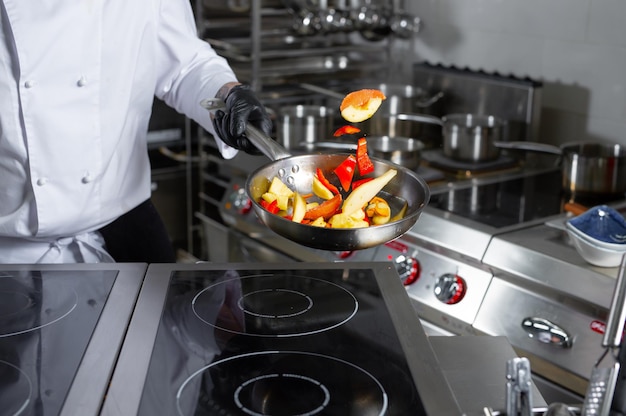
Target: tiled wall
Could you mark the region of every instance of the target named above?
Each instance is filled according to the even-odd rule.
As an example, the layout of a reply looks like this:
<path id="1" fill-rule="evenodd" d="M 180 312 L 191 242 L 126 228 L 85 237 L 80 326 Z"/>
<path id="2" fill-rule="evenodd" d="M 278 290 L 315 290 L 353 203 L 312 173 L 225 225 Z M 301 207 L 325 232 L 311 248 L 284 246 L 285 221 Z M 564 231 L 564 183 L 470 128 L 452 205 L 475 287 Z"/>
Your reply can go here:
<path id="1" fill-rule="evenodd" d="M 626 144 L 626 1 L 622 0 L 405 0 L 407 11 L 420 17 L 423 23 L 421 30 L 408 48 L 414 51 L 414 61 L 457 66 L 519 76 L 526 76 L 544 82 L 540 141 L 557 144 L 580 140 L 590 140 Z"/>

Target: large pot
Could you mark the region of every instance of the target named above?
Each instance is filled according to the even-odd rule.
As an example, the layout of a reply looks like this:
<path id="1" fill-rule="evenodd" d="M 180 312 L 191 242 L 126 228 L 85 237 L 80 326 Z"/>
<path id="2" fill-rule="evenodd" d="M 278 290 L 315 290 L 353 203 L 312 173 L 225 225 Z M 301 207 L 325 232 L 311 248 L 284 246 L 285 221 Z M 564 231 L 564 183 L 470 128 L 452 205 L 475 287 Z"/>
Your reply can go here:
<path id="1" fill-rule="evenodd" d="M 366 131 L 373 135 L 396 137 L 404 137 L 417 138 L 429 142 L 437 140 L 425 140 L 429 138 L 435 139 L 441 137 L 441 130 L 439 126 L 409 119 L 398 117 L 399 114 L 432 113 L 433 108 L 443 96 L 443 93 L 429 94 L 420 88 L 409 85 L 395 84 L 380 84 L 376 88 L 380 89 L 386 97 L 378 111 L 368 120 L 364 123 Z"/>
<path id="2" fill-rule="evenodd" d="M 467 162 L 484 162 L 497 159 L 499 155 L 499 149 L 495 144 L 503 140 L 506 125 L 505 121 L 496 117 L 487 115 L 463 114 L 453 114 L 442 117 L 443 132 L 443 151 L 444 155 L 452 159 Z"/>
<path id="3" fill-rule="evenodd" d="M 571 193 L 583 196 L 587 195 L 592 196 L 600 194 L 605 195 L 624 195 L 626 191 L 626 148 L 618 144 L 608 144 L 581 142 L 561 146 L 562 156 L 563 188 Z"/>
<path id="4" fill-rule="evenodd" d="M 500 149 L 504 148 L 512 150 L 526 150 L 560 155 L 562 150 L 557 147 L 534 142 L 518 141 L 502 141 L 506 136 L 506 121 L 495 116 L 474 114 L 449 114 L 441 118 L 420 114 L 398 114 L 397 118 L 442 126 L 443 141 L 442 146 L 444 155 L 454 160 L 472 163 L 482 163 L 496 160 L 500 154 Z"/>
<path id="5" fill-rule="evenodd" d="M 278 112 L 277 119 L 277 140 L 287 149 L 293 149 L 302 146 L 302 143 L 311 144 L 331 134 L 335 125 L 335 111 L 329 107 L 312 105 L 295 105 L 281 108 Z"/>

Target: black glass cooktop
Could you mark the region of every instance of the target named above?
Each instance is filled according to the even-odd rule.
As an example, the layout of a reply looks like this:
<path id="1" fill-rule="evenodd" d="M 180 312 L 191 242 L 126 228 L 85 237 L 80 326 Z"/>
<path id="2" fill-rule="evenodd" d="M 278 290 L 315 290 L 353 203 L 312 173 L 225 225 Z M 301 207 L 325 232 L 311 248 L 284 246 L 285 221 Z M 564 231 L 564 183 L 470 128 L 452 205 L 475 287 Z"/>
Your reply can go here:
<path id="1" fill-rule="evenodd" d="M 470 220 L 496 228 L 501 228 L 516 225 L 562 213 L 564 202 L 573 201 L 588 206 L 614 201 L 624 196 L 606 195 L 571 195 L 562 189 L 562 175 L 560 170 L 555 170 L 533 175 L 515 178 L 498 182 L 490 182 L 443 191 L 431 196 L 430 207 L 446 211 Z"/>
<path id="2" fill-rule="evenodd" d="M 86 349 L 117 275 L 117 271 L 22 271 L 0 271 L 0 413 L 10 415 L 55 415 L 59 414 Z"/>
<path id="3" fill-rule="evenodd" d="M 139 415 L 167 414 L 172 415 L 418 415 L 425 413 L 393 321 L 372 270 L 335 268 L 316 270 L 297 269 L 271 270 L 185 270 L 172 272 L 139 407 Z"/>

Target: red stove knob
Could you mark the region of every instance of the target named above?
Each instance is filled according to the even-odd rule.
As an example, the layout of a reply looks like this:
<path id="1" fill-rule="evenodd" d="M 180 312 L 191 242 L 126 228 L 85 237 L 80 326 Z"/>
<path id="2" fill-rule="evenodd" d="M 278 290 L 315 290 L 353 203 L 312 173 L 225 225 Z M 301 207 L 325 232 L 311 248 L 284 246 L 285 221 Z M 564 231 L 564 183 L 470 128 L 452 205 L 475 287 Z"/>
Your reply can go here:
<path id="1" fill-rule="evenodd" d="M 420 275 L 421 269 L 419 261 L 416 258 L 402 255 L 400 255 L 395 259 L 394 264 L 404 286 L 407 286 L 417 281 Z"/>
<path id="2" fill-rule="evenodd" d="M 246 199 L 246 200 L 243 204 L 243 205 L 240 209 L 240 213 L 243 215 L 247 214 L 251 211 L 252 207 L 252 202 L 250 199 Z"/>
<path id="3" fill-rule="evenodd" d="M 437 299 L 446 304 L 456 304 L 462 300 L 466 292 L 467 286 L 464 280 L 459 276 L 451 273 L 447 273 L 438 277 L 434 286 L 434 292 Z"/>

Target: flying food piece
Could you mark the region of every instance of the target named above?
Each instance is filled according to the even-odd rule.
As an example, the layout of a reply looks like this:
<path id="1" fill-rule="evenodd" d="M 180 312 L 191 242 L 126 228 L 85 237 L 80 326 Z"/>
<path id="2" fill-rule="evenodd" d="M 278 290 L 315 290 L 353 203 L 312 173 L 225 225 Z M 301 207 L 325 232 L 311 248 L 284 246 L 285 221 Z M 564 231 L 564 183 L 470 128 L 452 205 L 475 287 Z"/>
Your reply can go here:
<path id="1" fill-rule="evenodd" d="M 372 117 L 386 98 L 382 91 L 375 89 L 362 89 L 350 93 L 345 96 L 340 106 L 341 115 L 348 122 L 356 123 L 364 121 Z"/>

